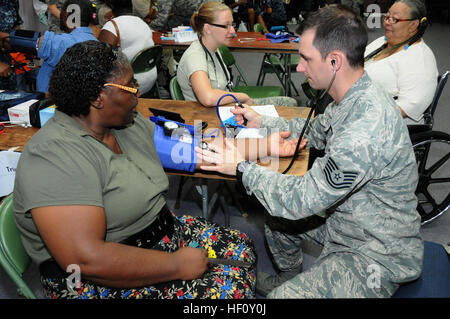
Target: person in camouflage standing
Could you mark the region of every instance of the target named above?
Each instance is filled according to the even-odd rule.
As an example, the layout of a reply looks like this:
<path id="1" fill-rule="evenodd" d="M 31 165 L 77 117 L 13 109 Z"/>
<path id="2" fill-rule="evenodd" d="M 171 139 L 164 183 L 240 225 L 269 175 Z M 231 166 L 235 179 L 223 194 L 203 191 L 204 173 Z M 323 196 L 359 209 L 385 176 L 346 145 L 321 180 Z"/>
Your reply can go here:
<path id="1" fill-rule="evenodd" d="M 62 6 L 65 1 L 66 0 L 44 0 L 43 2 L 47 3 L 48 9 L 47 14 L 48 30 L 57 33 L 64 33 L 64 32 L 60 27 L 60 11 Z"/>
<path id="2" fill-rule="evenodd" d="M 329 5 L 310 15 L 302 24 L 299 50 L 301 59 L 296 71 L 304 72 L 312 88 L 325 89 L 331 84 L 329 93 L 334 100 L 326 109 L 324 114 L 319 115 L 310 122 L 306 132 L 307 144 L 326 151 L 324 157 L 317 158 L 309 171 L 302 177 L 281 174 L 245 160 L 229 142 L 222 148 L 214 147 L 213 151 L 196 149 L 200 158 L 212 164 L 200 168 L 237 176 L 249 195 L 254 194 L 271 215 L 291 220 L 297 220 L 320 214 L 327 216 L 323 225 L 301 234 L 278 231 L 265 227 L 267 243 L 281 274 L 273 276 L 257 273 L 257 292 L 271 298 L 332 298 L 387 297 L 392 296 L 400 284 L 414 280 L 420 276 L 423 257 L 423 242 L 419 234 L 420 218 L 416 210 L 417 199 L 414 193 L 418 181 L 417 166 L 406 126 L 394 101 L 385 90 L 372 81 L 364 71 L 364 51 L 367 41 L 367 32 L 361 19 L 345 5 Z M 238 124 L 242 124 L 244 116 L 248 121 L 247 127 L 266 127 L 290 132 L 292 137 L 298 137 L 305 123 L 304 119 L 284 119 L 257 115 L 250 107 L 233 109 Z M 301 242 L 306 237 L 324 246 L 313 267 L 301 273 L 302 258 Z M 336 73 L 334 83 L 332 79 L 334 69 Z"/>
<path id="3" fill-rule="evenodd" d="M 194 11 L 198 10 L 202 4 L 210 1 L 221 2 L 220 0 L 160 0 L 154 1 L 154 5 L 157 9 L 157 15 L 149 22 L 149 26 L 154 30 L 166 31 L 181 25 L 189 26 L 190 19 Z M 150 5 L 152 1 L 150 0 L 133 0 L 133 5 L 136 10 L 137 15 L 145 18 L 149 12 Z"/>

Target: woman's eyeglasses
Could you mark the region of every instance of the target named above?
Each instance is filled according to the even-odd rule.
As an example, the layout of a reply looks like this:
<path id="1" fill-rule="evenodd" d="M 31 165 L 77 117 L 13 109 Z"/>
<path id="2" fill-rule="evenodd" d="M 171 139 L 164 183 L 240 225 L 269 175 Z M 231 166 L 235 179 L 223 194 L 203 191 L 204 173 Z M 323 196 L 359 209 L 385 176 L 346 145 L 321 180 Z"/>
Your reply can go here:
<path id="1" fill-rule="evenodd" d="M 227 31 L 232 30 L 230 29 L 234 26 L 231 24 L 225 24 L 227 25 L 212 23 L 210 23 L 208 24 L 221 28 L 229 30 Z"/>
<path id="2" fill-rule="evenodd" d="M 418 19 L 403 19 L 395 18 L 391 16 L 387 15 L 383 15 L 383 20 L 392 24 L 397 24 L 395 23 L 401 22 L 417 20 Z"/>
<path id="3" fill-rule="evenodd" d="M 132 83 L 133 87 L 126 86 L 118 84 L 112 83 L 105 83 L 104 86 L 111 86 L 116 87 L 120 89 L 124 90 L 132 94 L 137 95 L 139 90 L 139 86 L 137 81 L 134 79 L 132 79 Z"/>

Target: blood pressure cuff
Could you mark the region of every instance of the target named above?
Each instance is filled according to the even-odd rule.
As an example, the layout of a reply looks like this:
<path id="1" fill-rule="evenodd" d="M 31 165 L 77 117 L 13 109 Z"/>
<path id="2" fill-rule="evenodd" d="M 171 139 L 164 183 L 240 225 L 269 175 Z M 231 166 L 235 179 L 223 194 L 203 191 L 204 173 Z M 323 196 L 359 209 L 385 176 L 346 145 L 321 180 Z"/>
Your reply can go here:
<path id="1" fill-rule="evenodd" d="M 163 167 L 167 169 L 171 169 L 179 171 L 185 171 L 192 172 L 195 170 L 197 162 L 197 157 L 193 147 L 199 145 L 199 138 L 193 135 L 189 134 L 190 137 L 174 134 L 171 136 L 167 136 L 164 132 L 163 126 L 155 125 L 154 140 L 156 147 L 156 149 Z"/>
<path id="2" fill-rule="evenodd" d="M 12 52 L 21 52 L 29 54 L 36 55 L 37 53 L 37 47 L 39 39 L 41 34 L 38 32 L 26 30 L 15 30 L 10 33 L 9 37 L 11 49 Z"/>

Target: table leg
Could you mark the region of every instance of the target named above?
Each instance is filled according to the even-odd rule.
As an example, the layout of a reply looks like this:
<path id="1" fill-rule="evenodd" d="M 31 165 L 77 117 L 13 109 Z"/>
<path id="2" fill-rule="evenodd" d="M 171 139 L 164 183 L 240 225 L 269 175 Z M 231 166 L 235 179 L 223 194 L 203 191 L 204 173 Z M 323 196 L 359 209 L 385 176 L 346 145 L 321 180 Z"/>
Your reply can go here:
<path id="1" fill-rule="evenodd" d="M 290 87 L 291 77 L 290 61 L 291 55 L 289 54 L 283 54 L 285 67 L 285 76 L 284 80 L 285 92 L 285 96 L 291 96 L 291 85 Z"/>
<path id="2" fill-rule="evenodd" d="M 202 212 L 203 218 L 208 219 L 208 189 L 207 180 L 202 178 L 201 180 L 201 184 L 199 187 L 198 185 L 196 186 L 197 190 L 201 195 L 202 201 Z"/>
<path id="3" fill-rule="evenodd" d="M 230 223 L 230 214 L 228 209 L 227 204 L 223 196 L 224 195 L 220 195 L 219 197 L 220 203 L 221 204 L 225 219 L 225 227 L 229 227 Z"/>

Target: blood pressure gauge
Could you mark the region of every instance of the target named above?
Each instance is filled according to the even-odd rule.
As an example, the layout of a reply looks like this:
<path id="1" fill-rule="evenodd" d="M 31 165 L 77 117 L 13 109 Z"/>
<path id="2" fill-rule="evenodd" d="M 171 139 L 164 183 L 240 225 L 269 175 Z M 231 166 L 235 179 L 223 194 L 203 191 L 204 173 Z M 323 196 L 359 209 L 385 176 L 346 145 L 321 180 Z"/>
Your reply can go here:
<path id="1" fill-rule="evenodd" d="M 163 127 L 165 135 L 170 136 L 172 136 L 173 132 L 180 127 L 179 126 L 177 123 L 170 121 L 166 121 Z"/>
<path id="2" fill-rule="evenodd" d="M 172 121 L 169 121 L 165 122 L 163 127 L 165 135 L 171 138 L 172 139 L 177 139 L 182 142 L 191 144 L 193 140 L 192 136 L 188 130 L 184 127 L 179 125 L 176 123 Z"/>

